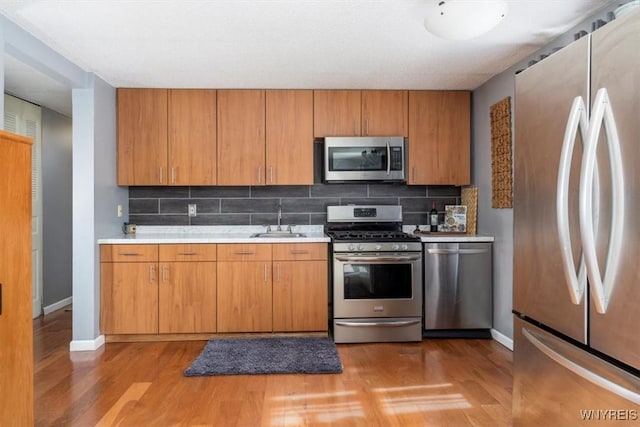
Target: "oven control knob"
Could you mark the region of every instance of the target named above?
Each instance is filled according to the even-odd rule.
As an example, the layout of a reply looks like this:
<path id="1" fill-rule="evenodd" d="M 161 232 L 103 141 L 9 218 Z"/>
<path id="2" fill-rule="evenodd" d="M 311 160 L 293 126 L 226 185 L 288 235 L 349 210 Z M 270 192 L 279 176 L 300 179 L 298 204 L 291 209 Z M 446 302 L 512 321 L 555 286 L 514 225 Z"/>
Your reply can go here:
<path id="1" fill-rule="evenodd" d="M 402 246 L 402 250 L 406 250 L 408 249 L 408 245 L 407 244 L 403 244 Z"/>
<path id="2" fill-rule="evenodd" d="M 362 244 L 358 244 L 357 249 L 361 251 L 364 249 L 364 245 Z"/>
<path id="3" fill-rule="evenodd" d="M 355 248 L 356 247 L 352 244 L 351 243 L 348 247 L 349 252 L 350 251 L 353 251 Z"/>
<path id="4" fill-rule="evenodd" d="M 399 245 L 397 244 L 393 244 L 392 246 L 392 250 L 397 250 L 399 249 Z"/>
<path id="5" fill-rule="evenodd" d="M 383 247 L 379 244 L 376 244 L 375 247 L 376 250 L 381 250 L 382 248 Z"/>

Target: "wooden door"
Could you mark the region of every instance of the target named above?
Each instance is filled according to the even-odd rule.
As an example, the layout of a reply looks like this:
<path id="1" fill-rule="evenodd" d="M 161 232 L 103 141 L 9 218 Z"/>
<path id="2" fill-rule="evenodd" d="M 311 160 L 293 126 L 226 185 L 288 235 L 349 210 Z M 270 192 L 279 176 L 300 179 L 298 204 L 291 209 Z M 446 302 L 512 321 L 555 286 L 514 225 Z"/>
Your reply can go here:
<path id="1" fill-rule="evenodd" d="M 0 131 L 0 202 L 0 426 L 33 426 L 33 407 L 34 403 L 33 378 L 32 282 L 31 195 L 31 139 Z"/>
<path id="2" fill-rule="evenodd" d="M 218 98 L 217 119 L 218 123 L 217 134 L 218 154 L 217 158 L 218 176 L 218 185 L 265 185 L 265 90 L 218 90 Z"/>
<path id="3" fill-rule="evenodd" d="M 219 261 L 217 265 L 218 286 L 217 315 L 217 332 L 272 332 L 272 288 L 271 261 L 251 261 L 245 262 L 229 261 L 225 262 Z"/>
<path id="4" fill-rule="evenodd" d="M 464 91 L 409 91 L 409 147 L 408 151 L 409 167 L 408 184 L 433 185 L 466 185 L 470 183 L 470 92 Z"/>
<path id="5" fill-rule="evenodd" d="M 158 334 L 158 264 L 154 262 L 101 262 L 101 329 L 103 334 Z"/>
<path id="6" fill-rule="evenodd" d="M 159 333 L 211 333 L 216 332 L 216 262 L 160 262 L 159 302 Z"/>
<path id="7" fill-rule="evenodd" d="M 267 185 L 313 185 L 313 92 L 309 90 L 267 90 L 266 95 L 266 177 Z"/>
<path id="8" fill-rule="evenodd" d="M 167 89 L 117 89 L 117 177 L 118 185 L 168 185 L 167 155 Z"/>
<path id="9" fill-rule="evenodd" d="M 408 91 L 400 90 L 364 90 L 362 93 L 362 136 L 408 136 Z"/>
<path id="10" fill-rule="evenodd" d="M 216 90 L 183 90 L 171 89 L 168 94 L 168 185 L 213 185 L 217 184 L 216 113 Z"/>
<path id="11" fill-rule="evenodd" d="M 359 136 L 361 133 L 361 91 L 357 90 L 314 90 L 314 137 L 339 136 Z"/>
<path id="12" fill-rule="evenodd" d="M 328 331 L 328 266 L 326 260 L 313 260 L 311 261 L 274 261 L 273 306 L 273 332 Z"/>

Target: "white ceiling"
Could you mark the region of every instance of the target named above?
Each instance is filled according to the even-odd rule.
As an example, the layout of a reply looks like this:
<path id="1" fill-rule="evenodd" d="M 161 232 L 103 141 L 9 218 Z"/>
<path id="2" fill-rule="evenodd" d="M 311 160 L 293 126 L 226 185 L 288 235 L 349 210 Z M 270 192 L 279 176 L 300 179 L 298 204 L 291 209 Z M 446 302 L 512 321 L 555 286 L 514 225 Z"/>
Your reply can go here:
<path id="1" fill-rule="evenodd" d="M 509 14 L 493 31 L 471 41 L 450 41 L 438 39 L 423 28 L 423 20 L 430 3 L 438 0 L 182 0 L 0 0 L 0 13 L 85 70 L 93 72 L 115 87 L 300 88 L 474 89 L 604 7 L 628 0 L 509 0 Z M 32 90 L 33 101 L 46 105 L 56 97 L 47 96 L 46 80 L 26 72 L 14 60 L 8 59 L 5 75 L 7 90 Z M 68 95 L 68 108 L 57 106 L 57 110 L 71 111 Z M 42 87 L 32 88 L 34 77 Z"/>

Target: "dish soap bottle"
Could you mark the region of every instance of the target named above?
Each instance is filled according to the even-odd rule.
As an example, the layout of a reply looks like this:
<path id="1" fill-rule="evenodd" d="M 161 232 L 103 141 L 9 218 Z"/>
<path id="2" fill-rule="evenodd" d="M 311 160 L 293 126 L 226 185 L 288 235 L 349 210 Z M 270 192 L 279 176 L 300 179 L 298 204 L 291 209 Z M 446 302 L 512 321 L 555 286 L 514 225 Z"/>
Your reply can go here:
<path id="1" fill-rule="evenodd" d="M 432 202 L 432 208 L 429 213 L 429 218 L 430 232 L 437 232 L 438 230 L 438 213 L 436 209 L 436 201 Z"/>

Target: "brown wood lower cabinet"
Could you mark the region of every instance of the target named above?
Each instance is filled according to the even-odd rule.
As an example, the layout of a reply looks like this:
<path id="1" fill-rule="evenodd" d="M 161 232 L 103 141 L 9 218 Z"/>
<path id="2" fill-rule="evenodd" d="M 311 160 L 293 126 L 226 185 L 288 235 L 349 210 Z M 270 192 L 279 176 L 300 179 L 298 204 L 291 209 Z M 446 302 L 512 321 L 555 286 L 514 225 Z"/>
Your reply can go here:
<path id="1" fill-rule="evenodd" d="M 273 256 L 273 332 L 327 331 L 328 326 L 328 281 L 327 244 L 286 244 L 274 245 Z"/>
<path id="2" fill-rule="evenodd" d="M 270 332 L 326 332 L 328 328 L 328 282 L 327 243 L 317 243 L 263 244 L 217 244 L 101 245 L 101 330 L 105 335 L 144 334 L 245 333 Z"/>

